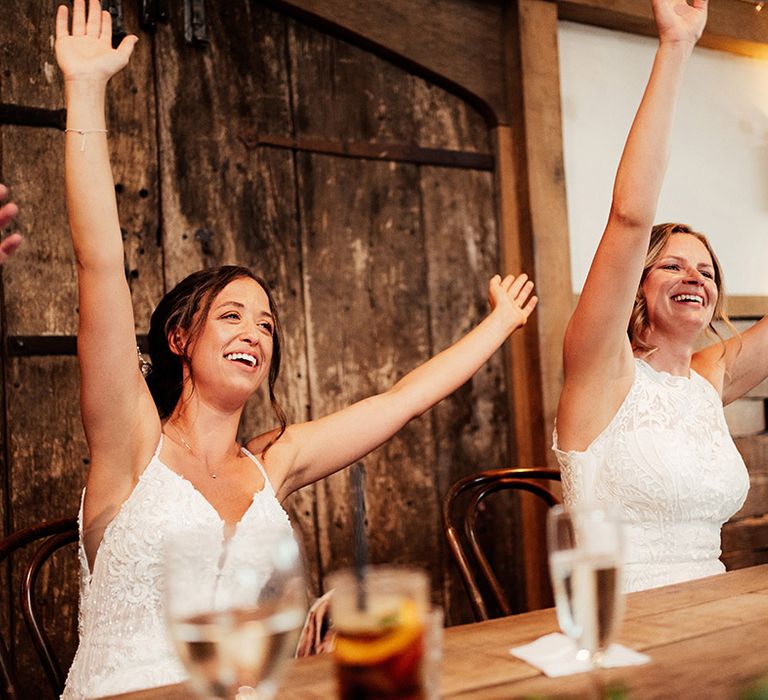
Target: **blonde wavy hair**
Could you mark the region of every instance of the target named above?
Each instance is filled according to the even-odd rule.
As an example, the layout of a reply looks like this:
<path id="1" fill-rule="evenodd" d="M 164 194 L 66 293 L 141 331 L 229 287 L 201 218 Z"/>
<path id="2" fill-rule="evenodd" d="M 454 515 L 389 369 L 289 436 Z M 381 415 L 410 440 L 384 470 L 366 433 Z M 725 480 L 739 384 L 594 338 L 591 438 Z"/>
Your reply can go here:
<path id="1" fill-rule="evenodd" d="M 713 322 L 722 320 L 734 336 L 739 334 L 728 317 L 725 307 L 725 291 L 721 266 L 706 236 L 683 224 L 677 223 L 666 223 L 653 226 L 644 267 L 627 330 L 633 350 L 639 350 L 649 354 L 658 349 L 642 339 L 649 326 L 647 303 L 643 290 L 643 283 L 648 273 L 660 257 L 667 243 L 672 235 L 682 233 L 692 235 L 704 245 L 711 257 L 714 268 L 714 281 L 719 294 L 711 320 L 705 332 L 720 340 L 725 352 L 725 340 L 715 327 Z"/>

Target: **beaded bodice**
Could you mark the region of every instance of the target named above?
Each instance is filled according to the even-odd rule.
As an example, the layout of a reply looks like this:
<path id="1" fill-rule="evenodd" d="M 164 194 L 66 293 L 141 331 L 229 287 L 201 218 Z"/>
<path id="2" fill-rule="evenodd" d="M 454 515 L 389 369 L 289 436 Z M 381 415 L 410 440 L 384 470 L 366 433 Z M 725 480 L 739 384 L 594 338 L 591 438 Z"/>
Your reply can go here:
<path id="1" fill-rule="evenodd" d="M 722 572 L 720 535 L 721 525 L 743 505 L 749 486 L 748 473 L 729 433 L 719 395 L 708 381 L 692 370 L 690 378 L 675 376 L 655 370 L 643 360 L 636 359 L 634 381 L 627 396 L 609 424 L 584 452 L 558 450 L 556 432 L 553 447 L 560 463 L 565 503 L 592 502 L 615 504 L 628 524 L 625 558 L 625 590 L 632 591 L 669 584 Z"/>
<path id="2" fill-rule="evenodd" d="M 162 591 L 163 544 L 165 535 L 176 530 L 206 527 L 220 528 L 224 540 L 225 525 L 214 508 L 190 482 L 168 468 L 159 458 L 162 441 L 133 491 L 105 530 L 91 573 L 85 554 L 82 535 L 82 505 L 80 512 L 81 532 L 79 554 L 81 569 L 79 627 L 80 643 L 70 671 L 62 699 L 69 700 L 104 696 L 179 682 L 188 676 L 177 659 L 165 630 Z M 243 450 L 264 474 L 265 486 L 253 496 L 252 502 L 228 540 L 234 545 L 246 530 L 283 529 L 290 534 L 291 528 L 287 514 L 279 503 L 262 467 L 253 455 Z"/>

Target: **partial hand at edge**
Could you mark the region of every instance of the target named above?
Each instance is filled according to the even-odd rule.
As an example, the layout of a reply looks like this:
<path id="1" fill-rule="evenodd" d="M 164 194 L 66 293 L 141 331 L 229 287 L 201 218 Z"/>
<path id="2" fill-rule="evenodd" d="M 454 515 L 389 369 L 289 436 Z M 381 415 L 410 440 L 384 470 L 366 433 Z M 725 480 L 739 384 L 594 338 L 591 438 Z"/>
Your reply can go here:
<path id="1" fill-rule="evenodd" d="M 3 240 L 0 244 L 0 265 L 2 265 L 15 251 L 21 244 L 23 239 L 19 233 L 14 233 Z M 10 202 L 0 208 L 0 228 L 8 226 L 18 213 L 18 208 L 14 203 Z M 8 196 L 8 188 L 0 183 L 0 201 Z"/>

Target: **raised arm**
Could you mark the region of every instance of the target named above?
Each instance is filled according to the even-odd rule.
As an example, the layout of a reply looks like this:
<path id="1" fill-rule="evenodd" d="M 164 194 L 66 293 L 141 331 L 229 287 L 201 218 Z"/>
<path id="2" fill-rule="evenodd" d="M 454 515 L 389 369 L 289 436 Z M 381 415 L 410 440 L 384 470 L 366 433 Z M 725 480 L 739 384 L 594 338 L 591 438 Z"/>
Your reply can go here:
<path id="1" fill-rule="evenodd" d="M 74 0 L 70 30 L 67 6 L 59 6 L 56 21 L 56 57 L 64 78 L 67 110 L 67 128 L 65 150 L 65 170 L 68 213 L 78 272 L 80 313 L 79 318 L 78 348 L 81 370 L 81 410 L 92 459 L 92 470 L 99 465 L 113 465 L 119 469 L 130 467 L 136 422 L 145 414 L 148 391 L 138 368 L 133 314 L 130 293 L 124 273 L 123 248 L 108 149 L 105 116 L 106 87 L 110 78 L 127 65 L 137 37 L 127 36 L 116 50 L 112 48 L 111 18 L 109 12 L 102 12 L 98 0 L 91 0 L 87 17 L 84 0 Z"/>
<path id="2" fill-rule="evenodd" d="M 717 342 L 696 353 L 692 360 L 692 366 L 701 374 L 709 378 L 722 378 L 722 398 L 725 405 L 740 398 L 768 377 L 768 316 L 765 316 L 746 331 L 727 340 L 724 354 L 722 343 Z"/>
<path id="3" fill-rule="evenodd" d="M 489 282 L 489 301 L 493 310 L 480 324 L 454 344 L 409 373 L 388 390 L 318 420 L 291 426 L 266 455 L 280 497 L 330 474 L 350 464 L 388 440 L 411 419 L 421 414 L 469 380 L 514 331 L 524 325 L 538 300 L 530 295 L 534 284 L 524 275 L 501 278 L 497 275 Z M 268 436 L 260 436 L 249 445 L 256 451 L 262 449 Z"/>
<path id="4" fill-rule="evenodd" d="M 4 264 L 20 245 L 22 241 L 22 237 L 19 233 L 15 233 L 8 236 L 0 242 L 0 265 Z M 0 229 L 4 228 L 10 224 L 18 213 L 18 208 L 14 203 L 10 202 L 3 205 L 0 209 Z M 0 184 L 0 201 L 4 200 L 8 195 L 8 188 L 4 185 Z"/>
<path id="5" fill-rule="evenodd" d="M 620 381 L 631 374 L 632 350 L 627 337 L 627 328 L 641 276 L 669 155 L 671 130 L 684 70 L 694 46 L 704 29 L 707 13 L 707 0 L 694 0 L 690 5 L 684 0 L 653 0 L 652 4 L 659 34 L 659 44 L 648 83 L 630 131 L 616 176 L 609 218 L 578 303 L 567 329 L 564 348 L 565 388 L 557 423 L 568 422 L 569 409 L 582 404 L 585 397 L 605 396 L 609 404 L 613 402 L 605 382 Z M 607 413 L 612 414 L 618 406 L 605 406 Z"/>

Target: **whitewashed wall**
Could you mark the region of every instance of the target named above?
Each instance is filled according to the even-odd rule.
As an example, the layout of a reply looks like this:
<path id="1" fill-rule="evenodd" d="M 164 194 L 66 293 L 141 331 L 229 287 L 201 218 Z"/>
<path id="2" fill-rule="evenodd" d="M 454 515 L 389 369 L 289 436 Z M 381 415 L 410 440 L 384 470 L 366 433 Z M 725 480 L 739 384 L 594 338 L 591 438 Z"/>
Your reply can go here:
<path id="1" fill-rule="evenodd" d="M 723 265 L 728 294 L 768 296 L 768 62 L 697 47 L 687 71 L 674 132 L 672 156 L 656 220 L 684 222 L 708 234 Z M 653 39 L 561 21 L 559 36 L 565 162 L 573 289 L 579 292 L 607 218 L 614 175 L 629 126 L 645 85 L 658 41 Z"/>

